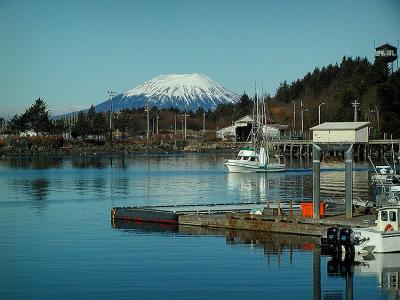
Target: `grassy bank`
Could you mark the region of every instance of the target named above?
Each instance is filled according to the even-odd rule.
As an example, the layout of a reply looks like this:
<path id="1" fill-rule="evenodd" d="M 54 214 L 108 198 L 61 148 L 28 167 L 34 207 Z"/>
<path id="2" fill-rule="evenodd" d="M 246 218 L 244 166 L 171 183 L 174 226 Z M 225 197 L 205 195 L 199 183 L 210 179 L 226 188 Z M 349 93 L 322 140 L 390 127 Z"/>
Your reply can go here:
<path id="1" fill-rule="evenodd" d="M 230 150 L 232 146 L 216 141 L 198 141 L 166 140 L 161 139 L 148 141 L 144 140 L 115 141 L 77 140 L 67 140 L 57 137 L 9 137 L 0 140 L 0 156 L 26 156 L 49 155 L 84 155 L 107 154 L 135 154 L 158 153 L 204 152 L 208 152 L 224 150 Z"/>

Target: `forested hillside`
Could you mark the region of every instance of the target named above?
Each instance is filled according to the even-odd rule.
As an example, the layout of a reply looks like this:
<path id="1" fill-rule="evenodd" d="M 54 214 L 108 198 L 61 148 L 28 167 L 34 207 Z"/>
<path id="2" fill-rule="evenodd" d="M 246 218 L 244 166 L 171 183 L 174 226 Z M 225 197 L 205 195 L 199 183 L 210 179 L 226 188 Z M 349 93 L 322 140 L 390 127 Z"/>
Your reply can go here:
<path id="1" fill-rule="evenodd" d="M 377 136 L 386 133 L 400 136 L 400 72 L 389 73 L 387 65 L 379 63 L 371 64 L 367 59 L 343 57 L 341 64 L 329 65 L 320 69 L 316 67 L 312 73 L 307 73 L 303 78 L 290 83 L 285 82 L 281 83 L 272 99 L 271 112 L 275 120 L 289 124 L 293 122 L 293 101 L 296 101 L 297 109 L 300 109 L 300 101 L 303 102 L 305 112 L 304 117 L 304 128 L 318 124 L 318 105 L 323 102 L 321 109 L 322 121 L 353 121 L 353 115 L 354 109 L 351 103 L 355 100 L 360 103 L 358 114 L 358 121 L 370 121 L 373 133 Z M 379 119 L 380 134 L 378 134 L 378 115 Z M 284 103 L 287 109 L 281 110 Z"/>

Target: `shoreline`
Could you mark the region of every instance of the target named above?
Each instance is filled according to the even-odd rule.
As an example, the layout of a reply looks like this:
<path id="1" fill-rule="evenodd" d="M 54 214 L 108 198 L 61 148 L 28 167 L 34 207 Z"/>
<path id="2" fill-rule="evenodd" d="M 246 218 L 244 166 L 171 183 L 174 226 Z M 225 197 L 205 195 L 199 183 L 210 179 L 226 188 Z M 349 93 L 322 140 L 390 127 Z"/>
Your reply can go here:
<path id="1" fill-rule="evenodd" d="M 153 140 L 149 141 L 137 140 L 108 142 L 110 141 L 98 141 L 94 140 L 88 141 L 73 140 L 53 139 L 43 137 L 34 139 L 24 138 L 2 140 L 0 147 L 0 158 L 25 157 L 54 156 L 64 157 L 71 156 L 99 156 L 128 155 L 169 154 L 200 153 L 229 152 L 234 152 L 236 149 L 227 143 L 215 141 L 175 141 Z"/>

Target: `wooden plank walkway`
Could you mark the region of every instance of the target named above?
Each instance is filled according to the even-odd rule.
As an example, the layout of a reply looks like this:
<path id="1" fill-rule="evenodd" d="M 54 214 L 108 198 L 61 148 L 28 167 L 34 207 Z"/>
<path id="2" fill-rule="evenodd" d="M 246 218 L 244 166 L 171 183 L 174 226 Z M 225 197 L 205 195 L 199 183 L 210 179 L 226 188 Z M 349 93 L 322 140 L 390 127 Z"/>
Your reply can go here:
<path id="1" fill-rule="evenodd" d="M 212 214 L 208 215 L 200 214 L 185 214 L 179 215 L 178 220 L 179 225 L 184 225 L 205 227 L 222 228 L 237 230 L 245 230 L 302 235 L 326 237 L 326 231 L 328 227 L 336 226 L 341 227 L 365 227 L 374 226 L 375 215 L 356 215 L 351 219 L 345 219 L 344 214 L 338 214 L 319 219 L 305 218 L 297 214 L 290 216 L 285 214 L 280 216 L 266 215 L 260 215 L 236 213 L 229 213 L 227 214 Z"/>

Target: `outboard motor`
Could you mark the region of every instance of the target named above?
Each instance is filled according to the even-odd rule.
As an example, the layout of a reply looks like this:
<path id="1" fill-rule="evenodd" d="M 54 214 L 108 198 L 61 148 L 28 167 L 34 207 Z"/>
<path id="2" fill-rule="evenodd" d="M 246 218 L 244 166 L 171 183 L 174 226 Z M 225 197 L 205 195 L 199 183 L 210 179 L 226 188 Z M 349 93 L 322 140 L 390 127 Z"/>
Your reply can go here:
<path id="1" fill-rule="evenodd" d="M 339 242 L 339 229 L 336 227 L 331 227 L 327 229 L 327 238 L 328 244 L 333 245 L 337 245 Z"/>
<path id="2" fill-rule="evenodd" d="M 331 254 L 339 255 L 342 251 L 342 249 L 340 245 L 339 236 L 339 228 L 335 227 L 329 227 L 326 233 L 326 240 L 329 246 L 329 252 L 334 252 Z"/>
<path id="3" fill-rule="evenodd" d="M 321 242 L 321 251 L 326 254 L 331 255 L 334 260 L 339 260 L 341 256 L 342 252 L 342 246 L 340 245 L 339 234 L 339 228 L 337 227 L 329 227 L 327 230 L 326 235 L 326 239 L 322 239 Z"/>
<path id="4" fill-rule="evenodd" d="M 339 237 L 340 243 L 345 249 L 346 253 L 354 253 L 354 245 L 352 237 L 352 229 L 350 228 L 343 228 L 340 230 L 340 234 Z"/>

